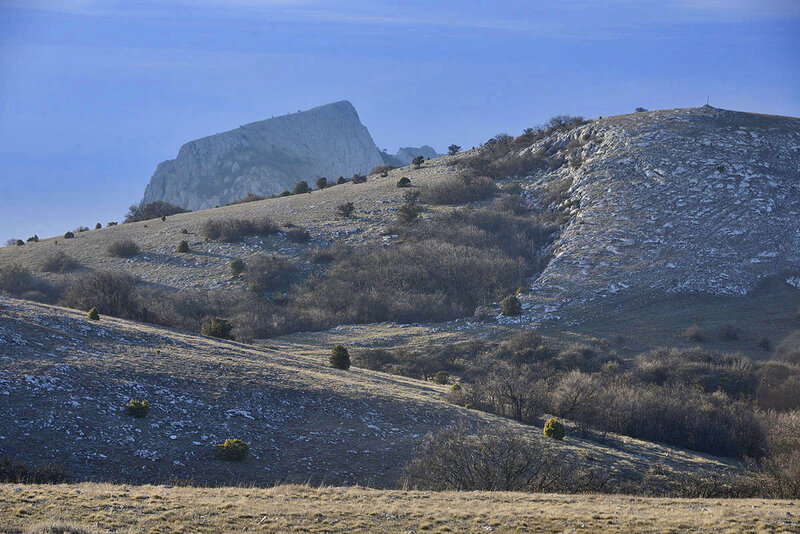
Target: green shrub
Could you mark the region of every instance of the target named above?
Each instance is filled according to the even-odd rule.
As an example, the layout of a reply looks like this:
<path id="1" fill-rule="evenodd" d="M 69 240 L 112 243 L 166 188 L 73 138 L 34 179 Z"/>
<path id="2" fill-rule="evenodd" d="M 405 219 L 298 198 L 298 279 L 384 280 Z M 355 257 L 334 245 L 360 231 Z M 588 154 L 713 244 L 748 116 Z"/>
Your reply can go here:
<path id="1" fill-rule="evenodd" d="M 463 388 L 462 387 L 459 382 L 457 382 L 451 385 L 451 391 L 455 392 L 462 391 Z"/>
<path id="2" fill-rule="evenodd" d="M 217 317 L 212 317 L 202 323 L 201 328 L 201 334 L 206 336 L 224 339 L 232 339 L 231 333 L 233 328 L 230 322 L 224 319 Z"/>
<path id="3" fill-rule="evenodd" d="M 243 461 L 247 456 L 249 452 L 249 445 L 240 439 L 226 439 L 224 442 L 216 445 L 218 458 L 227 461 Z"/>
<path id="4" fill-rule="evenodd" d="M 359 184 L 364 183 L 368 180 L 366 175 L 356 173 L 352 176 L 351 180 L 353 184 Z"/>
<path id="5" fill-rule="evenodd" d="M 110 256 L 125 258 L 130 258 L 139 254 L 140 250 L 138 245 L 130 239 L 121 239 L 113 242 L 108 246 L 107 251 Z"/>
<path id="6" fill-rule="evenodd" d="M 293 190 L 293 194 L 302 194 L 311 192 L 311 189 L 306 181 L 299 181 L 296 185 Z"/>
<path id="7" fill-rule="evenodd" d="M 96 229 L 101 229 L 102 227 L 101 223 L 97 222 L 99 223 L 96 223 L 95 228 Z"/>
<path id="8" fill-rule="evenodd" d="M 183 240 L 181 240 L 177 246 L 176 251 L 179 253 L 185 253 L 189 252 L 189 246 L 187 241 Z"/>
<path id="9" fill-rule="evenodd" d="M 149 402 L 145 400 L 130 399 L 124 408 L 124 412 L 128 415 L 138 418 L 144 418 L 148 414 L 149 410 Z"/>
<path id="10" fill-rule="evenodd" d="M 448 151 L 449 155 L 454 155 L 458 153 L 461 149 L 461 146 L 453 144 L 452 144 L 448 147 Z"/>
<path id="11" fill-rule="evenodd" d="M 327 186 L 328 188 L 328 182 L 326 177 L 321 177 L 317 179 L 316 184 L 317 189 L 321 190 L 326 188 Z"/>
<path id="12" fill-rule="evenodd" d="M 350 365 L 350 357 L 348 349 L 342 345 L 337 345 L 332 349 L 332 353 L 329 360 L 331 365 L 335 368 L 345 370 L 349 369 Z"/>
<path id="13" fill-rule="evenodd" d="M 438 371 L 433 377 L 433 381 L 434 383 L 443 385 L 447 383 L 449 378 L 449 374 L 445 371 Z"/>
<path id="14" fill-rule="evenodd" d="M 336 209 L 337 216 L 344 218 L 348 218 L 352 215 L 355 210 L 354 206 L 352 202 L 347 202 L 338 205 Z"/>
<path id="15" fill-rule="evenodd" d="M 412 163 L 416 169 L 420 168 L 425 160 L 424 156 L 420 155 L 412 159 Z"/>
<path id="16" fill-rule="evenodd" d="M 64 239 L 69 239 L 74 238 L 74 233 L 70 231 L 69 231 L 64 234 Z M 18 244 L 21 244 L 21 242 L 18 242 Z"/>
<path id="17" fill-rule="evenodd" d="M 25 244 L 21 239 L 17 239 L 15 244 L 17 245 L 15 246 L 23 246 Z"/>
<path id="18" fill-rule="evenodd" d="M 519 316 L 522 312 L 522 307 L 521 303 L 517 297 L 513 295 L 509 295 L 503 299 L 501 306 L 501 313 L 506 316 Z"/>
<path id="19" fill-rule="evenodd" d="M 100 318 L 97 308 L 93 307 L 88 311 L 88 318 L 95 321 L 99 320 Z"/>
<path id="20" fill-rule="evenodd" d="M 397 181 L 397 186 L 398 188 L 402 188 L 409 187 L 411 183 L 411 180 L 407 177 L 402 177 Z"/>
<path id="21" fill-rule="evenodd" d="M 36 235 L 29 237 L 27 240 L 27 242 L 39 242 L 39 240 L 38 235 Z"/>
<path id="22" fill-rule="evenodd" d="M 239 276 L 244 272 L 245 268 L 245 262 L 241 259 L 238 258 L 231 261 L 230 265 L 230 269 L 233 276 Z"/>
<path id="23" fill-rule="evenodd" d="M 347 183 L 348 181 L 347 179 L 342 176 L 340 176 L 337 181 L 337 185 L 341 185 Z"/>
<path id="24" fill-rule="evenodd" d="M 543 432 L 545 436 L 552 439 L 561 440 L 565 437 L 565 429 L 563 424 L 554 418 L 550 418 L 545 423 Z"/>

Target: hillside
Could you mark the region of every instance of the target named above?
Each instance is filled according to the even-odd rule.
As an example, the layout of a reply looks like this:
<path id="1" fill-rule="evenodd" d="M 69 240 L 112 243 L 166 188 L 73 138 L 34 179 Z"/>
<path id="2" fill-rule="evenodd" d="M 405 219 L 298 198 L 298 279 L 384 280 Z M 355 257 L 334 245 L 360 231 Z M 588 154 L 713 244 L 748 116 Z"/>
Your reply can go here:
<path id="1" fill-rule="evenodd" d="M 531 289 L 522 296 L 523 316 L 493 319 L 508 326 L 537 325 L 556 331 L 578 330 L 578 337 L 633 337 L 635 351 L 663 344 L 683 344 L 677 334 L 695 321 L 713 331 L 732 321 L 747 334 L 735 343 L 708 342 L 716 349 L 742 351 L 753 357 L 764 357 L 756 342 L 765 336 L 777 344 L 794 326 L 792 316 L 800 290 L 792 285 L 799 271 L 797 217 L 800 201 L 796 177 L 800 136 L 797 119 L 733 112 L 706 107 L 648 112 L 598 119 L 577 126 L 518 137 L 505 149 L 496 151 L 497 144 L 427 161 L 420 169 L 405 167 L 369 177 L 365 184 L 347 183 L 307 194 L 269 199 L 77 233 L 75 239 L 52 238 L 18 247 L 0 247 L 0 265 L 18 263 L 36 270 L 53 251 L 63 251 L 81 264 L 75 273 L 36 273 L 42 278 L 60 285 L 89 270 L 122 269 L 139 278 L 143 287 L 170 292 L 220 290 L 245 293 L 248 282 L 230 274 L 230 261 L 239 258 L 246 262 L 258 252 L 283 254 L 297 265 L 304 276 L 324 274 L 327 267 L 307 261 L 315 250 L 333 245 L 390 247 L 403 241 L 397 234 L 396 216 L 406 191 L 423 191 L 456 182 L 483 157 L 490 161 L 481 171 L 492 174 L 501 190 L 498 201 L 515 190 L 533 215 L 557 213 L 558 225 L 550 243 L 539 252 L 543 270 L 522 281 Z M 205 239 L 202 228 L 208 220 L 257 218 L 263 215 L 284 226 L 283 232 L 226 243 Z M 106 252 L 111 242 L 127 238 L 138 244 L 142 252 L 129 259 L 113 257 Z M 425 221 L 464 209 L 460 206 L 424 202 L 421 217 Z M 308 243 L 289 240 L 289 225 L 304 227 L 311 234 Z M 337 216 L 337 206 L 352 201 L 355 210 L 349 218 Z M 175 246 L 183 238 L 189 243 L 189 254 L 176 253 Z M 640 318 L 635 334 L 626 332 L 629 317 Z M 395 187 L 401 176 L 412 180 L 409 190 Z M 490 206 L 489 199 L 471 202 L 477 208 Z M 503 294 L 494 293 L 494 315 Z M 471 325 L 438 325 L 460 331 Z"/>
<path id="2" fill-rule="evenodd" d="M 332 370 L 325 356 L 275 350 L 168 330 L 111 318 L 90 322 L 83 313 L 4 298 L 0 299 L 0 411 L 0 456 L 38 466 L 49 463 L 62 466 L 69 481 L 96 480 L 124 483 L 149 483 L 174 480 L 208 484 L 306 482 L 393 487 L 424 436 L 460 420 L 473 427 L 489 424 L 495 432 L 505 428 L 538 443 L 545 439 L 540 429 L 445 402 L 446 386 L 354 368 L 348 371 Z M 587 467 L 600 465 L 611 478 L 637 480 L 656 464 L 675 474 L 718 473 L 738 467 L 735 462 L 619 436 L 602 444 L 572 437 L 552 445 L 554 451 Z M 250 458 L 244 463 L 230 463 L 215 459 L 215 443 L 235 436 L 251 444 Z M 122 408 L 129 398 L 145 398 L 153 405 L 145 420 L 124 415 Z"/>
<path id="3" fill-rule="evenodd" d="M 774 500 L 659 499 L 624 496 L 526 494 L 495 492 L 444 492 L 382 491 L 360 488 L 315 488 L 304 486 L 283 486 L 267 489 L 241 488 L 189 488 L 165 486 L 117 486 L 106 484 L 87 484 L 48 486 L 0 484 L 0 514 L 5 520 L 0 532 L 19 533 L 25 527 L 37 532 L 53 532 L 45 528 L 70 525 L 74 534 L 92 534 L 105 531 L 166 532 L 231 532 L 249 530 L 264 532 L 382 532 L 389 533 L 432 532 L 498 533 L 527 532 L 561 533 L 577 531 L 615 533 L 646 532 L 687 532 L 700 533 L 723 532 L 796 532 L 800 527 L 796 502 Z"/>

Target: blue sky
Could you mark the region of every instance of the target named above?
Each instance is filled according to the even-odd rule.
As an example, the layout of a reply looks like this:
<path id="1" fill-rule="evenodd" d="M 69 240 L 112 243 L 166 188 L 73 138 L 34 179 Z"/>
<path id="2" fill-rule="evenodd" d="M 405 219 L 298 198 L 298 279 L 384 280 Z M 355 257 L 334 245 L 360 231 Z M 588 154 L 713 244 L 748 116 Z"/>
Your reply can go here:
<path id="1" fill-rule="evenodd" d="M 731 109 L 800 116 L 800 0 L 669 0 L 453 1 L 195 0 L 138 2 L 131 0 L 0 0 L 0 238 L 59 235 L 78 226 L 121 219 L 128 205 L 138 202 L 157 162 L 175 157 L 181 143 L 257 120 L 342 99 L 351 100 L 379 147 L 395 151 L 399 146 L 429 144 L 442 151 L 451 143 L 472 147 L 499 132 L 517 133 L 558 113 L 604 116 L 629 112 L 639 105 L 649 109 L 700 106 L 710 97 L 711 105 Z"/>

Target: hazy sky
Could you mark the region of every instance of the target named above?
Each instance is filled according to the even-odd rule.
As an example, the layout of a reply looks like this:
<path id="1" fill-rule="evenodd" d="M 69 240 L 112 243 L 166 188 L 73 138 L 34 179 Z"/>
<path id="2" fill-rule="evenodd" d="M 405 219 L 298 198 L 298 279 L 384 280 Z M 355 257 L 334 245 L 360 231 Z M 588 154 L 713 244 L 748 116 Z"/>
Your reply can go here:
<path id="1" fill-rule="evenodd" d="M 630 112 L 639 105 L 649 109 L 698 106 L 706 103 L 723 108 L 800 116 L 800 0 L 660 0 L 458 1 L 172 0 L 0 0 L 0 238 L 59 235 L 78 226 L 121 219 L 128 205 L 139 201 L 157 163 L 175 157 L 181 143 L 257 120 L 344 99 L 352 101 L 379 147 L 395 151 L 399 146 L 429 144 L 442 152 L 449 143 L 473 146 L 500 132 L 517 133 L 562 112 L 592 117 Z"/>

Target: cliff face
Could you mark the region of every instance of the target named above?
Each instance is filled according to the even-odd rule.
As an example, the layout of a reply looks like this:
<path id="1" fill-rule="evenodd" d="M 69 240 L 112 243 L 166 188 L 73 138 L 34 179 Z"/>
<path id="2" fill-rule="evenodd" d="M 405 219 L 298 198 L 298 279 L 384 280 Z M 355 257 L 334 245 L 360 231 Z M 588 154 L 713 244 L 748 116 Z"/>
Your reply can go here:
<path id="1" fill-rule="evenodd" d="M 298 181 L 305 180 L 311 184 L 322 175 L 330 179 L 366 171 L 383 162 L 366 127 L 362 125 L 354 107 L 348 101 L 341 101 L 301 112 L 248 124 L 236 129 L 186 143 L 180 148 L 177 158 L 159 164 L 144 194 L 144 203 L 161 200 L 194 210 L 222 205 L 245 196 L 249 193 L 269 195 L 293 188 Z"/>
<path id="2" fill-rule="evenodd" d="M 531 154 L 544 151 L 565 156 L 565 164 L 558 169 L 520 180 L 534 203 L 540 198 L 556 198 L 551 206 L 568 210 L 570 217 L 551 249 L 552 259 L 540 277 L 531 281 L 532 293 L 526 299 L 529 316 L 544 316 L 569 303 L 579 304 L 617 294 L 621 296 L 689 292 L 717 294 L 746 294 L 761 278 L 800 270 L 800 119 L 729 111 L 707 107 L 647 112 L 596 120 L 570 131 L 546 138 L 519 152 Z"/>

